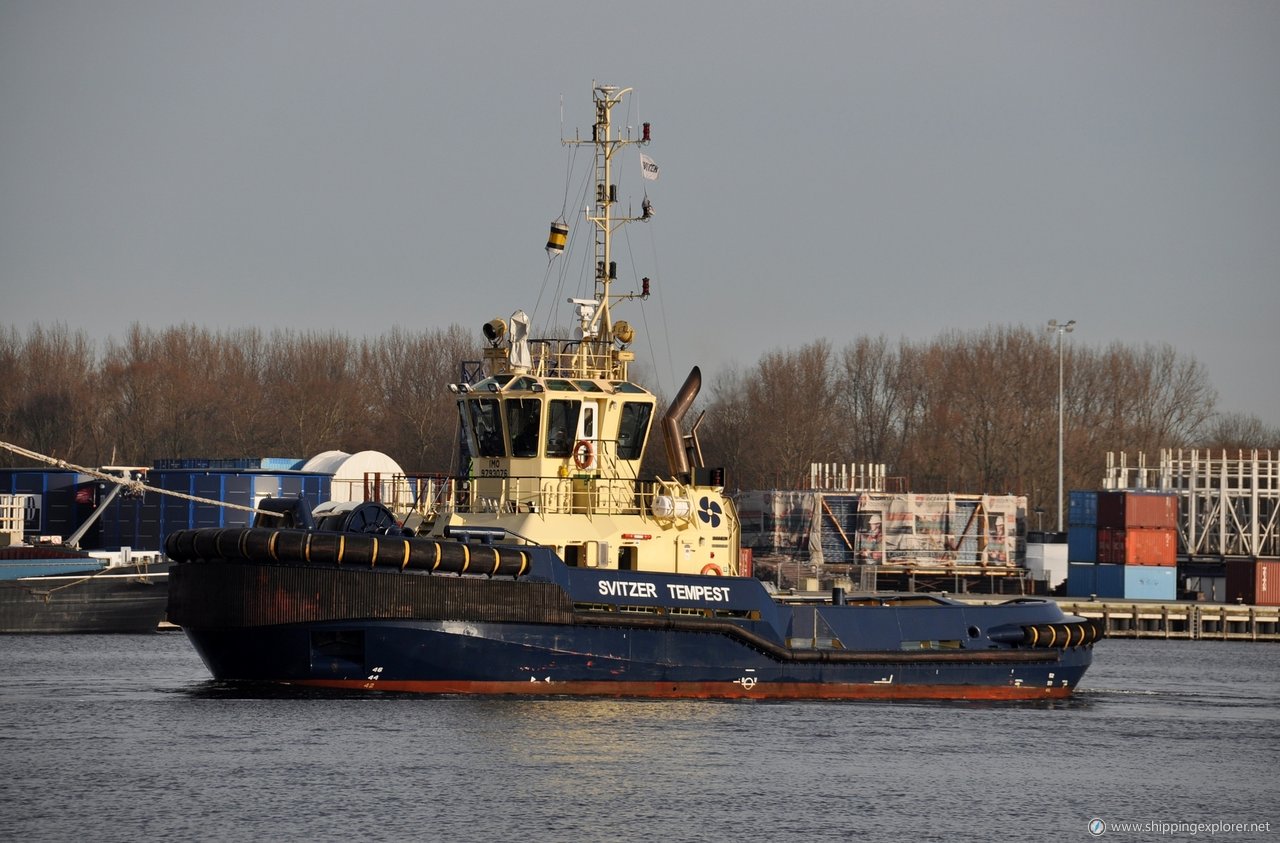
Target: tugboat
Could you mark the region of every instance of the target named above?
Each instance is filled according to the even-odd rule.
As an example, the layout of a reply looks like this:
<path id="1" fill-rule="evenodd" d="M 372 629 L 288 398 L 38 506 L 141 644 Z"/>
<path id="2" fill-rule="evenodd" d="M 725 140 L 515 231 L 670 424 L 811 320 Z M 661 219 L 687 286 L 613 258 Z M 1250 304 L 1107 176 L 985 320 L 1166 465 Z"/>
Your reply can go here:
<path id="1" fill-rule="evenodd" d="M 633 328 L 612 316 L 614 304 L 647 296 L 647 279 L 638 292 L 614 294 L 617 275 L 610 239 L 619 226 L 653 216 L 647 195 L 638 215 L 622 214 L 612 179 L 616 156 L 651 139 L 650 128 L 619 130 L 610 115 L 631 90 L 596 84 L 591 138 L 565 140 L 594 148 L 595 202 L 583 215 L 595 233 L 595 296 L 572 300 L 578 327 L 570 339 L 531 339 L 524 312 L 486 323 L 485 375 L 479 382 L 451 384 L 471 465 L 424 535 L 405 534 L 390 512 L 371 502 L 311 513 L 288 502 L 268 502 L 280 515 L 258 517 L 252 528 L 183 530 L 168 536 L 165 550 L 173 560 L 168 618 L 183 628 L 215 679 L 367 691 L 448 694 L 782 699 L 965 699 L 1035 700 L 1069 696 L 1088 667 L 1099 629 L 1089 620 L 1064 615 L 1054 602 L 1022 598 L 994 605 L 973 605 L 936 595 L 868 594 L 779 595 L 740 567 L 739 520 L 720 469 L 704 465 L 696 421 L 686 433 L 683 422 L 701 384 L 695 367 L 657 425 L 664 438 L 668 475 L 641 481 L 641 463 L 656 413 L 657 397 L 631 379 Z M 554 256 L 566 245 L 567 223 L 553 222 L 547 251 Z"/>

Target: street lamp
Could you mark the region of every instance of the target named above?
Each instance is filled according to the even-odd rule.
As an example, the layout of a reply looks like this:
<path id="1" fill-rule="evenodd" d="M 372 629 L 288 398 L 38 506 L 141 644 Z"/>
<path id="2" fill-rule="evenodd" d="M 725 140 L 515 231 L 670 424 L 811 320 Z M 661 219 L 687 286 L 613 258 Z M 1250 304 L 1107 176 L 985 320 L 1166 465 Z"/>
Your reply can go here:
<path id="1" fill-rule="evenodd" d="M 1063 506 L 1063 454 L 1064 432 L 1063 382 L 1063 334 L 1072 332 L 1076 323 L 1075 319 L 1060 325 L 1056 319 L 1048 322 L 1047 329 L 1052 332 L 1056 332 L 1058 337 L 1059 374 L 1058 397 L 1059 425 L 1058 448 L 1058 525 L 1057 529 L 1059 533 L 1063 532 L 1064 511 Z"/>

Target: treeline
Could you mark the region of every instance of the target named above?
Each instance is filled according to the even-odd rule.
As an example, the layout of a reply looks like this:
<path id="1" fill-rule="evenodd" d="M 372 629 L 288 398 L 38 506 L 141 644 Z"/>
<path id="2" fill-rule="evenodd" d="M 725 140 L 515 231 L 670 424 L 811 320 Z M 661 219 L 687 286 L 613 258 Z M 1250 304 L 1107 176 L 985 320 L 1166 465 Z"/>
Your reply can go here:
<path id="1" fill-rule="evenodd" d="M 453 397 L 445 386 L 460 379 L 462 361 L 480 359 L 479 337 L 461 326 L 415 332 L 393 329 L 374 339 L 355 339 L 336 332 L 238 330 L 222 332 L 187 325 L 159 330 L 137 326 L 99 350 L 87 335 L 61 326 L 0 330 L 0 438 L 80 465 L 149 465 L 159 457 L 311 456 L 329 449 L 384 451 L 409 471 L 456 471 L 457 427 Z M 733 489 L 796 488 L 806 484 L 810 462 L 881 463 L 911 491 L 1011 492 L 1027 494 L 1053 524 L 1057 494 L 1058 356 L 1056 337 L 1024 328 L 995 328 L 914 342 L 861 337 L 840 348 L 822 340 L 795 350 L 769 352 L 749 369 L 710 373 L 698 406 L 708 412 L 699 433 L 708 463 L 725 466 Z M 1069 341 L 1064 347 L 1065 470 L 1067 487 L 1097 487 L 1107 450 L 1155 453 L 1160 447 L 1277 448 L 1280 432 L 1254 418 L 1217 413 L 1216 396 L 1203 365 L 1168 346 L 1089 346 Z M 665 474 L 662 444 L 652 440 L 645 466 Z M 0 464 L 20 464 L 6 455 Z"/>
<path id="2" fill-rule="evenodd" d="M 306 458 L 327 450 L 380 450 L 394 457 L 407 470 L 448 471 L 457 451 L 456 408 L 445 384 L 459 381 L 461 362 L 481 357 L 475 333 L 457 327 L 411 333 L 396 328 L 375 339 L 357 340 L 336 332 L 261 331 L 253 329 L 217 332 L 188 325 L 160 330 L 133 326 L 122 341 L 109 340 L 100 355 L 85 334 L 58 326 L 0 333 L 0 427 L 4 440 L 81 465 L 151 465 L 157 458 L 290 456 Z"/>
<path id="3" fill-rule="evenodd" d="M 706 452 L 729 467 L 741 488 L 794 488 L 807 484 L 812 461 L 884 463 L 905 489 L 921 492 L 1017 493 L 1029 495 L 1029 507 L 1044 506 L 1046 527 L 1056 520 L 1058 432 L 1058 349 L 1055 336 L 1016 326 L 969 333 L 949 333 L 921 343 L 860 337 L 841 349 L 821 340 L 796 350 L 769 352 L 751 369 L 718 376 L 702 433 Z M 1066 488 L 1096 488 L 1102 478 L 1107 451 L 1144 451 L 1152 458 L 1165 447 L 1277 448 L 1280 432 L 1251 417 L 1216 412 L 1216 396 L 1203 365 L 1168 345 L 1136 347 L 1115 343 L 1097 350 L 1071 341 L 1064 348 L 1064 475 Z"/>

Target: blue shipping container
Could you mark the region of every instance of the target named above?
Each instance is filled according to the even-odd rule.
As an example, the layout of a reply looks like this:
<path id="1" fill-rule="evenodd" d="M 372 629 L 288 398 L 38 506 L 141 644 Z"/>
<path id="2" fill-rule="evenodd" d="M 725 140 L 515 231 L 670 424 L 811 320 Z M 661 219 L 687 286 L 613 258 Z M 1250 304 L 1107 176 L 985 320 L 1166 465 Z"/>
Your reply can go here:
<path id="1" fill-rule="evenodd" d="M 160 488 L 233 504 L 243 507 L 251 507 L 262 497 L 293 497 L 301 495 L 312 508 L 330 499 L 332 475 L 318 473 L 226 470 L 211 469 L 206 471 L 173 470 L 151 472 L 150 483 Z M 254 514 L 242 509 L 231 509 L 205 503 L 167 497 L 164 512 L 163 534 L 167 535 L 175 530 L 202 527 L 243 527 L 251 522 Z"/>
<path id="2" fill-rule="evenodd" d="M 1072 526 L 1097 527 L 1098 492 L 1087 490 L 1071 490 L 1069 494 L 1068 519 L 1068 526 Z"/>
<path id="3" fill-rule="evenodd" d="M 1147 566 L 1125 565 L 1120 567 L 1124 568 L 1124 597 L 1133 599 L 1172 600 L 1176 599 L 1177 566 Z"/>
<path id="4" fill-rule="evenodd" d="M 1098 531 L 1096 527 L 1078 526 L 1070 526 L 1068 533 L 1068 562 L 1087 562 L 1092 563 L 1098 561 L 1097 544 L 1097 537 Z"/>
<path id="5" fill-rule="evenodd" d="M 1087 597 L 1096 593 L 1096 563 L 1068 563 L 1067 595 L 1074 597 Z"/>
<path id="6" fill-rule="evenodd" d="M 88 550 L 117 550 L 125 546 L 140 550 L 162 550 L 165 537 L 176 530 L 197 527 L 232 527 L 248 525 L 253 517 L 250 512 L 148 492 L 143 496 L 120 494 L 101 514 L 80 542 Z M 222 471 L 199 469 L 158 468 L 148 473 L 147 484 L 163 489 L 251 507 L 262 497 L 303 497 L 312 508 L 330 499 L 332 475 L 298 471 Z M 0 494 L 29 494 L 37 498 L 26 530 L 27 534 L 70 536 L 93 511 L 95 503 L 76 503 L 76 491 L 86 487 L 93 488 L 95 501 L 102 501 L 110 485 L 86 474 L 60 469 L 0 469 Z M 251 462 L 293 462 L 286 458 L 265 458 Z M 199 461 L 157 460 L 168 464 Z"/>
<path id="7" fill-rule="evenodd" d="M 1096 568 L 1095 594 L 1101 598 L 1121 598 L 1125 596 L 1125 570 L 1127 566 L 1116 564 L 1098 564 Z"/>
<path id="8" fill-rule="evenodd" d="M 56 535 L 64 538 L 75 532 L 92 510 L 92 506 L 76 504 L 76 489 L 94 482 L 93 476 L 64 469 L 33 469 L 0 469 L 0 493 L 30 495 L 36 496 L 35 508 L 24 525 L 24 532 L 29 535 Z"/>
<path id="9" fill-rule="evenodd" d="M 305 461 L 300 459 L 290 457 L 286 458 L 278 457 L 263 457 L 260 462 L 260 468 L 264 470 L 296 470 L 301 468 Z"/>

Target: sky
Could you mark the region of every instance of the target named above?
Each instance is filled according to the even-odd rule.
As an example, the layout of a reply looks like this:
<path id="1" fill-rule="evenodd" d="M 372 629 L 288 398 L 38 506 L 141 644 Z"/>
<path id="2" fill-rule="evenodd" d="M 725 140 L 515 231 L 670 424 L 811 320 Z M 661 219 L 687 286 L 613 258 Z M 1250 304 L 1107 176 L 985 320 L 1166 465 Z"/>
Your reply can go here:
<path id="1" fill-rule="evenodd" d="M 549 223 L 563 213 L 578 233 L 582 214 L 565 176 L 571 153 L 560 138 L 589 130 L 593 81 L 635 89 L 624 122 L 651 121 L 659 181 L 643 183 L 637 165 L 620 167 L 620 199 L 635 208 L 647 190 L 658 216 L 618 243 L 624 290 L 640 275 L 653 278 L 654 297 L 614 311 L 646 334 L 635 346 L 670 395 L 694 363 L 707 375 L 751 368 L 764 354 L 827 339 L 837 350 L 861 335 L 925 341 L 945 332 L 1078 320 L 1070 345 L 1171 344 L 1206 367 L 1221 409 L 1280 423 L 1280 3 L 1172 0 L 901 2 L 420 2 L 300 0 L 0 0 L 0 326 L 67 325 L 104 343 L 133 325 L 340 331 L 354 336 L 482 323 L 518 309 L 550 311 L 556 288 L 544 250 Z"/>

